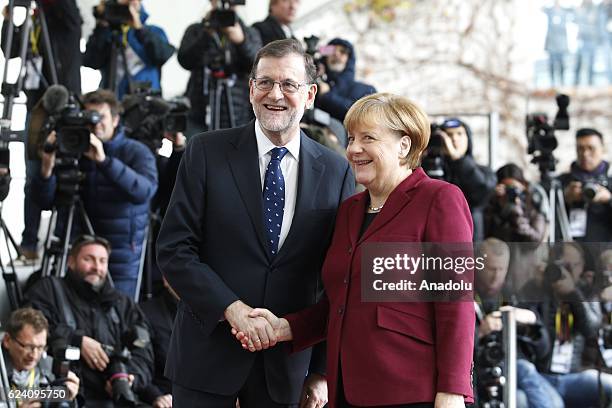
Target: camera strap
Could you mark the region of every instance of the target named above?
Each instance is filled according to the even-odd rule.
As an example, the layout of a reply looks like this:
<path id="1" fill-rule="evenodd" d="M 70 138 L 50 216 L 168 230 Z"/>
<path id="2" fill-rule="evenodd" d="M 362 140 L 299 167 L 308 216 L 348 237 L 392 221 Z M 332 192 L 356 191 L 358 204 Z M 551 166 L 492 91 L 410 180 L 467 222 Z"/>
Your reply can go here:
<path id="1" fill-rule="evenodd" d="M 50 277 L 51 282 L 56 296 L 56 299 L 59 305 L 66 324 L 73 330 L 76 330 L 77 326 L 74 314 L 68 302 L 65 290 L 62 284 L 58 279 L 54 277 Z"/>

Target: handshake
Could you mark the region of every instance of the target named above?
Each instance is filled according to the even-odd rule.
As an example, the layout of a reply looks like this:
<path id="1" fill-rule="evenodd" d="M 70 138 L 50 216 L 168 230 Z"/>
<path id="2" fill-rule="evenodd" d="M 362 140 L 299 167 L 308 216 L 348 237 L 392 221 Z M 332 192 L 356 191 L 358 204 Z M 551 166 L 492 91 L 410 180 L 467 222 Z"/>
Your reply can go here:
<path id="1" fill-rule="evenodd" d="M 274 346 L 279 342 L 292 340 L 292 336 L 291 329 L 287 320 L 283 318 L 279 318 L 267 309 L 252 308 L 238 300 L 231 304 L 225 311 L 224 315 L 226 319 L 230 324 L 232 328 L 232 334 L 241 343 L 243 348 L 252 352 L 264 350 Z"/>

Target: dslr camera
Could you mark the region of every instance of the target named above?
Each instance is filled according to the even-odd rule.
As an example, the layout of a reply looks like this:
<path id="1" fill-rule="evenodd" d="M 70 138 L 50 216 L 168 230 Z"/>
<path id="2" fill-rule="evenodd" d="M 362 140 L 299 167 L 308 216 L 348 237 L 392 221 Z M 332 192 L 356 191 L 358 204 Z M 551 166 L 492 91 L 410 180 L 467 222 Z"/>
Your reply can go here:
<path id="1" fill-rule="evenodd" d="M 104 4 L 104 9 L 102 13 L 99 13 L 97 6 L 93 8 L 93 14 L 96 19 L 102 20 L 107 22 L 113 28 L 118 28 L 122 25 L 130 22 L 132 18 L 129 8 L 128 4 L 121 4 L 116 0 L 106 0 Z"/>
<path id="2" fill-rule="evenodd" d="M 230 9 L 230 7 L 238 5 L 245 5 L 246 0 L 221 0 L 220 7 L 212 10 L 209 16 L 203 22 L 206 28 L 209 28 L 214 30 L 234 26 L 238 21 L 238 17 L 235 11 Z"/>
<path id="3" fill-rule="evenodd" d="M 149 332 L 142 326 L 136 325 L 121 336 L 121 342 L 122 346 L 118 348 L 108 345 L 101 345 L 109 358 L 110 362 L 106 370 L 107 374 L 112 386 L 112 398 L 115 406 L 124 407 L 131 407 L 136 406 L 136 398 L 129 383 L 127 365 L 131 359 L 131 352 L 135 349 L 140 348 L 144 348 L 149 344 L 150 340 Z"/>
<path id="4" fill-rule="evenodd" d="M 435 123 L 431 123 L 430 128 L 430 138 L 426 150 L 427 154 L 422 158 L 422 167 L 429 177 L 436 179 L 443 180 L 445 179 L 445 172 L 446 162 L 444 150 L 444 141 L 441 133 L 443 131 L 440 125 Z"/>

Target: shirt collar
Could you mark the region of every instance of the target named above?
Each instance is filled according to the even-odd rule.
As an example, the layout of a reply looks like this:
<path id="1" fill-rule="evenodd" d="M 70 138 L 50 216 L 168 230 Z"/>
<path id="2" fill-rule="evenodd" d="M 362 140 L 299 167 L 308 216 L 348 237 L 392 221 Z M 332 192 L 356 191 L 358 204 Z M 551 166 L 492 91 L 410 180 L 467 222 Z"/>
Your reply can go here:
<path id="1" fill-rule="evenodd" d="M 276 147 L 278 147 L 271 142 L 265 134 L 261 128 L 259 121 L 256 118 L 255 125 L 255 130 L 258 152 L 258 157 L 261 158 L 262 157 Z M 289 153 L 293 156 L 295 160 L 299 162 L 299 156 L 301 140 L 301 131 L 298 130 L 298 134 L 291 139 L 284 147 L 288 149 Z"/>

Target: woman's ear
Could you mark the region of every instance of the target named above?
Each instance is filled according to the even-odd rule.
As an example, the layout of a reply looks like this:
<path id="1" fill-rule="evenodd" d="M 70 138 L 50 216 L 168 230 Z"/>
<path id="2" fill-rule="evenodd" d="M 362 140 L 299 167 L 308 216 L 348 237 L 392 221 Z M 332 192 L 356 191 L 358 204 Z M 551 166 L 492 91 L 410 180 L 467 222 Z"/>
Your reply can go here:
<path id="1" fill-rule="evenodd" d="M 400 142 L 400 149 L 399 154 L 400 158 L 406 158 L 408 155 L 410 151 L 411 145 L 411 141 L 410 137 L 406 134 L 405 134 L 401 137 Z"/>

